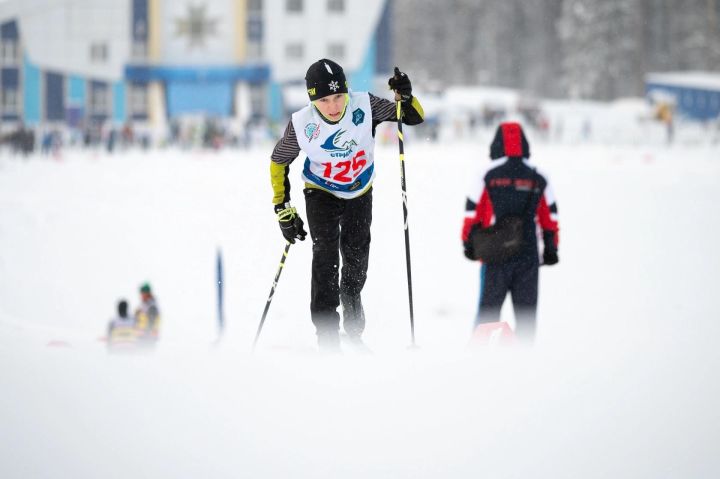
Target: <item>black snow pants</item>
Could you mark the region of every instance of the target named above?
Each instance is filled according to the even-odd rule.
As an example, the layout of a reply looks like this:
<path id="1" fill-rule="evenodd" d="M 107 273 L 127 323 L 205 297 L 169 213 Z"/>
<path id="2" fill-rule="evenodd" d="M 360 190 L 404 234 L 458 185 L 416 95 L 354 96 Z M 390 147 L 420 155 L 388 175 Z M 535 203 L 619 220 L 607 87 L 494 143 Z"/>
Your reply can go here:
<path id="1" fill-rule="evenodd" d="M 480 296 L 478 314 L 476 318 L 476 324 L 499 321 L 501 308 L 508 292 L 511 294 L 516 324 L 515 332 L 519 340 L 527 342 L 532 342 L 535 336 L 539 273 L 539 262 L 537 255 L 520 257 L 501 264 L 482 264 L 480 276 Z"/>
<path id="2" fill-rule="evenodd" d="M 333 333 L 339 331 L 339 314 L 337 310 L 340 303 L 340 294 L 358 298 L 366 281 L 371 237 L 370 232 L 372 217 L 372 187 L 360 197 L 349 199 L 341 199 L 319 189 L 307 188 L 304 191 L 306 203 L 306 212 L 313 248 L 311 290 L 311 318 L 319 334 L 326 332 Z M 347 324 L 353 318 L 345 318 L 344 329 L 361 335 L 364 326 L 364 317 L 359 321 L 363 324 Z M 340 255 L 342 255 L 342 270 L 340 275 Z"/>

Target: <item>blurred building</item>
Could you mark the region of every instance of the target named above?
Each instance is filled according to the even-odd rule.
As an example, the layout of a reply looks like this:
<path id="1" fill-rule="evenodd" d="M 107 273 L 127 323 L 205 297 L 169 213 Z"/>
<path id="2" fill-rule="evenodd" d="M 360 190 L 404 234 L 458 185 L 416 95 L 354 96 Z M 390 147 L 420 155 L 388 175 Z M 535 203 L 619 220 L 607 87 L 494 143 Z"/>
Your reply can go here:
<path id="1" fill-rule="evenodd" d="M 704 121 L 713 120 L 720 118 L 720 73 L 708 72 L 669 72 L 665 73 L 651 73 L 646 76 L 646 96 L 655 103 L 666 103 L 674 109 L 676 114 L 687 119 Z"/>
<path id="2" fill-rule="evenodd" d="M 301 100 L 305 103 L 304 75 L 309 64 L 323 57 L 331 57 L 344 66 L 354 89 L 370 88 L 379 64 L 384 71 L 390 70 L 387 48 L 390 29 L 390 0 L 9 0 L 0 4 L 0 105 L 3 124 L 60 124 L 70 126 L 108 123 L 119 125 L 131 120 L 162 128 L 174 119 L 195 115 L 234 119 L 243 124 L 253 119 L 281 120 Z"/>

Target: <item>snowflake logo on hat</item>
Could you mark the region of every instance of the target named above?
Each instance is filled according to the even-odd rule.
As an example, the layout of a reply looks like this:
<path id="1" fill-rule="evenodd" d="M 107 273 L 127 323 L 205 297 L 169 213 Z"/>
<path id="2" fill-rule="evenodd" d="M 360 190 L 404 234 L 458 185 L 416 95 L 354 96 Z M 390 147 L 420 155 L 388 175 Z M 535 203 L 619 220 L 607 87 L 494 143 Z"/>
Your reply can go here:
<path id="1" fill-rule="evenodd" d="M 331 81 L 328 85 L 330 90 L 334 92 L 335 92 L 340 88 L 338 82 L 336 81 Z"/>

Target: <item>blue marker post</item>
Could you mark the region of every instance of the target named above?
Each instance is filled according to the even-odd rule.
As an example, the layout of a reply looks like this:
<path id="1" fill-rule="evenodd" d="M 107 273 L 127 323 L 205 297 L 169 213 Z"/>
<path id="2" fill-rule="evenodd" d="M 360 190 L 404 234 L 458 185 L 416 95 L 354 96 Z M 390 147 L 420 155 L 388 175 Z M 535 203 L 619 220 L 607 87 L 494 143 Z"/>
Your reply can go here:
<path id="1" fill-rule="evenodd" d="M 220 338 L 224 331 L 224 316 L 223 293 L 223 263 L 221 249 L 218 247 L 217 254 L 216 271 L 217 275 L 216 282 L 217 286 L 218 328 L 218 338 Z"/>

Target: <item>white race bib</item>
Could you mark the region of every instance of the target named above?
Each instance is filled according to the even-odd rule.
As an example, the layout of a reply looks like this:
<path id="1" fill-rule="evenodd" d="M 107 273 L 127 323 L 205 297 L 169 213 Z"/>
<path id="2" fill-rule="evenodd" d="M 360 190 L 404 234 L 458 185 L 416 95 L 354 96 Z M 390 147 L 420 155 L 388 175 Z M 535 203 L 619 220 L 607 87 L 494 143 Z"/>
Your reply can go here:
<path id="1" fill-rule="evenodd" d="M 304 181 L 315 185 L 338 197 L 347 199 L 357 197 L 365 191 L 374 178 L 374 139 L 372 133 L 372 114 L 368 92 L 354 93 L 349 93 L 349 100 L 345 114 L 341 121 L 336 124 L 327 123 L 313 105 L 309 105 L 292 115 L 292 121 L 300 148 L 307 155 L 302 174 Z"/>

